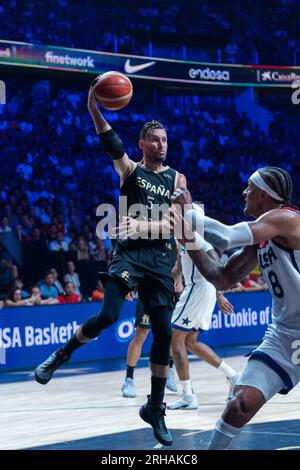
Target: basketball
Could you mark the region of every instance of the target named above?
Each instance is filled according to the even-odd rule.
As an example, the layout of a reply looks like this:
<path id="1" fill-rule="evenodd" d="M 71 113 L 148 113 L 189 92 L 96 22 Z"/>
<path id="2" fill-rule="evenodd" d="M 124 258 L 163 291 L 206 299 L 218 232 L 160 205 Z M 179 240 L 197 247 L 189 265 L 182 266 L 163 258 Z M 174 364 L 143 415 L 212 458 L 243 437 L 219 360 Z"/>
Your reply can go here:
<path id="1" fill-rule="evenodd" d="M 127 105 L 130 101 L 133 93 L 133 89 L 132 84 L 128 77 L 121 73 L 116 71 L 110 71 L 98 76 L 95 81 L 95 85 L 93 86 L 94 94 L 96 99 L 105 109 L 112 110 L 117 110 L 121 109 Z"/>

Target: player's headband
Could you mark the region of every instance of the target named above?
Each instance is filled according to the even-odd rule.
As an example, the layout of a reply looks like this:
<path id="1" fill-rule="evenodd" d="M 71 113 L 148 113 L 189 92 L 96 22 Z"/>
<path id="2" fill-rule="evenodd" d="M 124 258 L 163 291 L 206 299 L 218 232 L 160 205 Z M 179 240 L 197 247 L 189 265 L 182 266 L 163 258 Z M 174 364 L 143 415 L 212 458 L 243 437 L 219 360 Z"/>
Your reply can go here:
<path id="1" fill-rule="evenodd" d="M 255 171 L 250 177 L 250 180 L 259 188 L 263 190 L 271 197 L 277 201 L 283 202 L 283 198 L 278 195 L 276 191 L 272 190 L 269 186 L 264 180 L 260 174 L 259 171 Z"/>

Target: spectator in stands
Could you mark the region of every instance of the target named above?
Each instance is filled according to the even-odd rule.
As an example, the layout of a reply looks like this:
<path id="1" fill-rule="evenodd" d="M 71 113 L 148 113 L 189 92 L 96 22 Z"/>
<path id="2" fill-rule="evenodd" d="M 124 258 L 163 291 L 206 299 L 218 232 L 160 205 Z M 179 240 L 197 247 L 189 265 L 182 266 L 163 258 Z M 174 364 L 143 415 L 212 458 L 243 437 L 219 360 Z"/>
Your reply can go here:
<path id="1" fill-rule="evenodd" d="M 66 283 L 71 282 L 74 286 L 74 291 L 80 298 L 81 300 L 82 296 L 82 295 L 80 291 L 80 281 L 78 273 L 76 271 L 75 273 L 76 269 L 74 262 L 70 260 L 67 264 L 67 272 L 64 276 L 64 283 Z"/>
<path id="2" fill-rule="evenodd" d="M 80 302 L 80 298 L 75 292 L 74 288 L 74 284 L 71 282 L 67 282 L 64 287 L 65 291 L 65 294 L 58 297 L 58 302 L 63 304 L 70 303 L 76 303 Z"/>
<path id="3" fill-rule="evenodd" d="M 54 285 L 58 291 L 59 295 L 64 294 L 64 290 L 63 287 L 58 278 L 58 272 L 55 268 L 51 268 L 50 271 L 54 278 Z"/>
<path id="4" fill-rule="evenodd" d="M 30 232 L 30 236 L 27 242 L 31 247 L 39 250 L 46 251 L 47 247 L 47 243 L 45 238 L 40 228 L 35 226 Z"/>
<path id="5" fill-rule="evenodd" d="M 58 290 L 54 285 L 54 277 L 50 270 L 46 271 L 44 279 L 39 285 L 41 293 L 41 295 L 45 297 L 46 298 L 57 298 L 59 294 Z"/>
<path id="6" fill-rule="evenodd" d="M 15 288 L 10 291 L 6 300 L 5 301 L 5 306 L 9 307 L 26 306 L 32 305 L 31 301 L 28 299 L 22 299 L 21 289 Z"/>
<path id="7" fill-rule="evenodd" d="M 49 242 L 49 245 L 51 242 L 55 242 L 57 238 L 57 232 L 58 232 L 57 228 L 55 224 L 47 225 L 47 223 L 44 227 L 46 234 L 46 236 Z"/>
<path id="8" fill-rule="evenodd" d="M 98 280 L 96 284 L 96 288 L 92 293 L 91 301 L 99 301 L 103 300 L 104 296 L 104 288 L 100 280 Z"/>
<path id="9" fill-rule="evenodd" d="M 32 285 L 30 289 L 30 297 L 26 300 L 28 300 L 28 305 L 48 305 L 57 304 L 59 300 L 52 298 L 44 298 L 41 294 L 40 287 L 37 285 Z"/>
<path id="10" fill-rule="evenodd" d="M 21 291 L 21 299 L 28 298 L 29 294 L 27 291 L 23 290 L 24 284 L 21 278 L 17 278 L 13 281 L 12 285 L 12 289 L 20 289 Z"/>
<path id="11" fill-rule="evenodd" d="M 77 255 L 78 261 L 85 260 L 89 260 L 90 258 L 88 247 L 87 243 L 86 242 L 82 236 L 81 235 L 78 239 L 77 244 Z"/>
<path id="12" fill-rule="evenodd" d="M 4 299 L 9 291 L 11 286 L 14 279 L 18 277 L 18 271 L 17 267 L 13 263 L 12 258 L 7 251 L 3 246 L 0 241 L 0 299 Z"/>
<path id="13" fill-rule="evenodd" d="M 64 240 L 64 236 L 63 232 L 57 232 L 55 240 L 50 242 L 48 246 L 49 250 L 52 251 L 58 251 L 62 250 L 64 251 L 68 251 L 68 245 Z"/>
<path id="14" fill-rule="evenodd" d="M 91 254 L 92 258 L 93 259 L 97 261 L 107 261 L 107 250 L 106 250 L 103 242 L 101 239 L 97 238 Z"/>
<path id="15" fill-rule="evenodd" d="M 0 233 L 4 233 L 11 232 L 12 230 L 12 229 L 9 225 L 8 218 L 6 217 L 2 217 L 0 225 Z"/>
<path id="16" fill-rule="evenodd" d="M 251 279 L 249 274 L 248 273 L 247 277 L 237 284 L 239 285 L 241 293 L 242 292 L 257 291 L 262 290 L 262 287 L 258 282 L 254 281 Z"/>

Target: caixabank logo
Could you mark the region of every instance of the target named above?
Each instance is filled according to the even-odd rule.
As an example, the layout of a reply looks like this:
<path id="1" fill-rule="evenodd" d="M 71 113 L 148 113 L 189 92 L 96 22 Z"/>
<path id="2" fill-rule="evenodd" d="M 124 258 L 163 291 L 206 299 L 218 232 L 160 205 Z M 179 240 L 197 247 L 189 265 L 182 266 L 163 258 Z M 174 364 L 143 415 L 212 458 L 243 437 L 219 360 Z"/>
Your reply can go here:
<path id="1" fill-rule="evenodd" d="M 6 104 L 6 89 L 5 82 L 1 80 L 0 81 L 0 104 Z"/>
<path id="2" fill-rule="evenodd" d="M 288 71 L 289 72 L 284 72 L 277 70 L 257 70 L 257 81 L 260 82 L 270 82 L 287 84 L 292 83 L 296 80 L 300 80 L 300 75 L 294 72 Z"/>

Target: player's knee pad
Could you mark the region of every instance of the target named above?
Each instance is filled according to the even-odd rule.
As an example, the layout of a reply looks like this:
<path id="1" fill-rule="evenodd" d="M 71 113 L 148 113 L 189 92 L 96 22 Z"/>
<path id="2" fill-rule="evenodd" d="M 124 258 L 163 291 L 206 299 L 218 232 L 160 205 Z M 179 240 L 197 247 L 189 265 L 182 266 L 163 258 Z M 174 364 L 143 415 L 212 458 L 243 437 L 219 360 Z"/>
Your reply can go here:
<path id="1" fill-rule="evenodd" d="M 150 354 L 150 361 L 153 363 L 163 365 L 169 365 L 170 351 L 171 340 L 172 334 L 172 330 L 170 329 L 157 335 L 153 335 L 153 342 Z"/>

